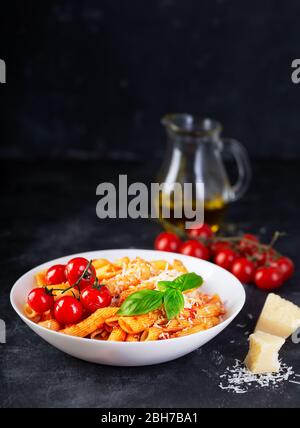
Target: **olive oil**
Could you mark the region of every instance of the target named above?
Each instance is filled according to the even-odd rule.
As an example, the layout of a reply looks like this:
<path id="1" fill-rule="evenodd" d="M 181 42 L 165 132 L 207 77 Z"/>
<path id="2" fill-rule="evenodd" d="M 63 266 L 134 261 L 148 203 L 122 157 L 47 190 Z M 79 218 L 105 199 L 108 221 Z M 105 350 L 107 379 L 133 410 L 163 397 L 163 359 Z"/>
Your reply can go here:
<path id="1" fill-rule="evenodd" d="M 213 231 L 213 232 L 217 232 L 220 228 L 222 226 L 227 209 L 227 204 L 220 198 L 216 198 L 218 199 L 207 201 L 205 201 L 204 206 L 204 221 L 210 225 Z"/>
<path id="2" fill-rule="evenodd" d="M 182 208 L 182 218 L 175 218 L 175 210 L 174 201 L 167 199 L 169 198 L 164 199 L 160 194 L 158 207 L 159 211 L 159 217 L 160 221 L 166 229 L 171 231 L 177 229 L 184 230 L 186 222 L 194 221 L 190 218 L 185 217 L 183 206 L 178 208 Z M 222 198 L 218 197 L 208 201 L 204 201 L 204 222 L 209 224 L 214 232 L 218 231 L 223 223 L 223 222 L 227 207 L 227 205 Z M 163 217 L 162 213 L 164 208 L 168 208 L 170 215 L 167 217 Z M 190 205 L 194 211 L 196 207 L 196 201 L 192 201 Z"/>

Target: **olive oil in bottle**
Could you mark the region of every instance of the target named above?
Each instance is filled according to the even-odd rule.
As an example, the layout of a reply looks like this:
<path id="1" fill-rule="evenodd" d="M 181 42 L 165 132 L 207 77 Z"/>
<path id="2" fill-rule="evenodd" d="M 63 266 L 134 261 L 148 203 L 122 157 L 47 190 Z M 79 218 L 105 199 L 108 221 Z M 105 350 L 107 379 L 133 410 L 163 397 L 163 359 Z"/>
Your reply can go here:
<path id="1" fill-rule="evenodd" d="M 180 205 L 175 207 L 174 200 L 168 197 L 164 198 L 162 194 L 160 194 L 158 207 L 159 211 L 159 218 L 161 222 L 165 228 L 171 231 L 176 228 L 184 230 L 186 222 L 190 222 L 195 219 L 186 218 L 183 203 L 182 201 Z M 209 224 L 214 232 L 217 232 L 220 228 L 223 222 L 226 211 L 227 206 L 225 202 L 219 197 L 212 200 L 204 201 L 204 222 Z M 176 218 L 175 213 L 175 208 L 180 209 L 182 214 L 181 218 Z M 197 205 L 195 201 L 191 201 L 190 205 L 193 210 L 195 210 Z M 164 209 L 169 213 L 168 217 L 164 217 L 163 214 L 164 210 Z"/>

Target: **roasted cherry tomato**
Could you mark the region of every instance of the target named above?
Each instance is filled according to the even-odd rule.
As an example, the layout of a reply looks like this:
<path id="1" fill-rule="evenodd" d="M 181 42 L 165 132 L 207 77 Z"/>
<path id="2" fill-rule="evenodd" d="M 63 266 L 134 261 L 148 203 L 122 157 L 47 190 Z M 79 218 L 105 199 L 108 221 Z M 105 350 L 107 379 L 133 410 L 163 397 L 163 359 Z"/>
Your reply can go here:
<path id="1" fill-rule="evenodd" d="M 34 311 L 38 313 L 42 313 L 47 311 L 52 308 L 52 307 L 54 303 L 54 299 L 50 292 L 45 288 L 43 287 L 39 287 L 32 289 L 28 295 L 28 296 L 27 300 L 29 305 Z"/>
<path id="2" fill-rule="evenodd" d="M 254 263 L 250 260 L 246 258 L 239 258 L 235 260 L 234 260 L 232 265 L 231 267 L 231 271 L 241 282 L 246 283 L 250 283 L 253 281 L 255 272 L 255 267 Z"/>
<path id="3" fill-rule="evenodd" d="M 207 240 L 213 236 L 213 232 L 211 228 L 208 224 L 203 224 L 200 226 L 194 226 L 191 228 L 186 230 L 186 232 L 189 238 L 194 239 L 199 239 Z"/>
<path id="4" fill-rule="evenodd" d="M 231 249 L 222 249 L 224 250 L 218 252 L 215 257 L 214 260 L 215 263 L 219 266 L 224 268 L 225 269 L 230 270 L 234 261 L 237 257 L 237 254 Z"/>
<path id="5" fill-rule="evenodd" d="M 209 260 L 209 256 L 210 256 L 208 248 L 202 243 L 198 241 L 194 240 L 189 240 L 185 242 L 184 242 L 180 248 L 180 253 L 191 256 L 206 260 Z"/>
<path id="6" fill-rule="evenodd" d="M 256 285 L 261 289 L 266 290 L 270 290 L 278 288 L 283 284 L 283 275 L 281 271 L 277 268 L 270 266 L 264 266 L 257 269 L 255 275 L 254 280 Z"/>
<path id="7" fill-rule="evenodd" d="M 72 287 L 79 279 L 83 273 L 86 269 L 89 262 L 88 260 L 82 257 L 78 257 L 71 259 L 68 263 L 66 267 L 66 273 L 68 282 Z M 84 275 L 84 277 L 80 280 L 79 285 L 80 290 L 82 290 L 88 286 L 94 284 L 96 276 L 96 272 L 94 266 L 91 264 L 87 271 Z"/>
<path id="8" fill-rule="evenodd" d="M 59 323 L 64 324 L 71 324 L 78 323 L 82 319 L 83 311 L 83 307 L 80 301 L 78 301 L 75 297 L 69 296 L 64 296 L 55 302 L 54 307 L 54 314 L 55 318 Z"/>
<path id="9" fill-rule="evenodd" d="M 169 232 L 162 232 L 157 236 L 155 240 L 154 245 L 155 250 L 171 252 L 178 252 L 182 242 L 178 236 L 173 233 Z"/>
<path id="10" fill-rule="evenodd" d="M 244 234 L 240 242 L 239 247 L 240 252 L 244 254 L 248 254 L 250 255 L 254 253 L 257 250 L 259 241 L 257 237 L 251 234 Z"/>
<path id="11" fill-rule="evenodd" d="M 45 277 L 45 281 L 47 285 L 51 285 L 58 284 L 65 282 L 66 282 L 66 271 L 65 273 L 66 266 L 62 264 L 58 264 L 50 267 L 47 271 Z"/>
<path id="12" fill-rule="evenodd" d="M 112 298 L 111 294 L 109 290 L 106 286 L 89 286 L 85 288 L 81 294 L 81 301 L 84 307 L 90 312 L 95 312 L 97 309 L 109 306 L 111 302 Z"/>
<path id="13" fill-rule="evenodd" d="M 274 260 L 269 264 L 273 267 L 278 268 L 281 272 L 283 276 L 283 281 L 287 280 L 294 274 L 295 268 L 293 261 L 289 258 L 284 256 L 282 256 L 277 259 Z"/>

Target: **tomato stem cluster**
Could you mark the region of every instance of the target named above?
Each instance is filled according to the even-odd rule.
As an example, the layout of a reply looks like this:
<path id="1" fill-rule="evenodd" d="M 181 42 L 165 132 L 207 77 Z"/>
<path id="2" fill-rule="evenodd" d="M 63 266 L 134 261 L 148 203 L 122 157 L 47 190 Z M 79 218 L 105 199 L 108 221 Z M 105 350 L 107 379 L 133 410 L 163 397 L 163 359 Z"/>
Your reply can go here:
<path id="1" fill-rule="evenodd" d="M 61 294 L 63 294 L 68 291 L 72 289 L 77 287 L 79 294 L 78 300 L 80 300 L 80 286 L 79 286 L 82 279 L 85 278 L 86 274 L 87 274 L 90 267 L 92 263 L 92 260 L 90 260 L 86 266 L 84 270 L 80 276 L 74 284 L 63 290 Z M 95 277 L 95 282 L 99 283 L 98 282 L 98 280 L 96 276 Z M 74 292 L 72 292 L 74 297 L 76 297 L 75 296 Z"/>

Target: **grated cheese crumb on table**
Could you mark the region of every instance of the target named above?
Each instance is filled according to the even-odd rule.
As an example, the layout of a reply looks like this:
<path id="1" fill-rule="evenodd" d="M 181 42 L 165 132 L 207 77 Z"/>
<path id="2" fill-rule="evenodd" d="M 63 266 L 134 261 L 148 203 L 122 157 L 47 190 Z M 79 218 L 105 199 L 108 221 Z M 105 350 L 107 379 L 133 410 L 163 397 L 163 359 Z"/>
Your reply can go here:
<path id="1" fill-rule="evenodd" d="M 221 381 L 219 385 L 220 389 L 239 394 L 243 394 L 248 392 L 252 388 L 278 388 L 283 382 L 288 381 L 295 384 L 295 382 L 289 378 L 296 376 L 292 367 L 289 367 L 285 364 L 281 363 L 281 365 L 279 373 L 274 373 L 258 375 L 250 372 L 241 361 L 235 359 L 235 363 L 233 367 L 227 367 L 224 373 L 220 377 Z"/>

